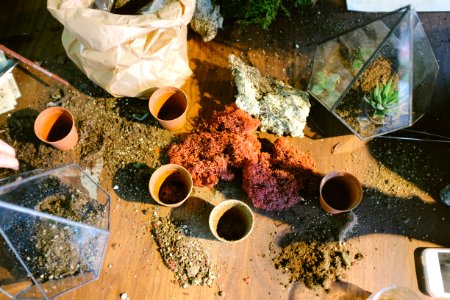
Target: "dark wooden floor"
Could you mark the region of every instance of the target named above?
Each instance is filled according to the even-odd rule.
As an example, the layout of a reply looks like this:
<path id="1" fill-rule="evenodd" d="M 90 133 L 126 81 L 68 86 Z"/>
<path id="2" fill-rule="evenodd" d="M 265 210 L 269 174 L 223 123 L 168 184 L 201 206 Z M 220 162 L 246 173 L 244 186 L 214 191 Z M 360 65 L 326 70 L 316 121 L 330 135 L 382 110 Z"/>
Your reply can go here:
<path id="1" fill-rule="evenodd" d="M 215 241 L 208 241 L 210 254 L 224 267 L 214 288 L 198 287 L 185 290 L 172 283 L 174 275 L 165 268 L 149 237 L 145 240 L 135 238 L 135 229 L 147 221 L 145 216 L 135 215 L 133 211 L 143 209 L 138 204 L 120 201 L 120 210 L 113 210 L 111 217 L 111 237 L 100 279 L 65 295 L 60 299 L 119 299 L 120 292 L 127 292 L 131 299 L 218 299 L 217 292 L 223 290 L 227 299 L 365 299 L 369 294 L 392 284 L 406 286 L 426 298 L 419 290 L 414 262 L 415 251 L 421 247 L 438 246 L 450 246 L 450 235 L 448 229 L 450 209 L 436 203 L 437 191 L 427 192 L 427 183 L 411 179 L 408 184 L 417 188 L 417 194 L 410 202 L 399 193 L 391 195 L 395 200 L 405 202 L 403 208 L 411 210 L 411 215 L 419 228 L 430 232 L 430 236 L 378 231 L 381 221 L 372 216 L 365 216 L 370 204 L 362 205 L 357 212 L 363 225 L 359 236 L 348 242 L 367 255 L 365 259 L 350 270 L 346 281 L 334 284 L 331 294 L 307 290 L 302 284 L 292 284 L 286 289 L 280 285 L 270 259 L 262 259 L 261 254 L 269 255 L 267 246 L 274 238 L 266 233 L 288 231 L 289 223 L 278 228 L 270 215 L 257 214 L 257 225 L 251 238 L 237 245 L 226 246 Z M 317 7 L 293 12 L 290 18 L 281 16 L 268 31 L 255 27 L 244 29 L 226 22 L 225 27 L 213 42 L 204 43 L 197 34 L 190 32 L 188 38 L 190 65 L 194 74 L 183 87 L 192 102 L 191 120 L 198 116 L 207 117 L 213 110 L 233 101 L 236 92 L 227 59 L 230 52 L 243 56 L 263 73 L 284 81 L 299 89 L 306 89 L 315 46 L 321 40 L 375 16 L 371 14 L 347 12 L 341 1 L 321 1 Z M 308 138 L 291 140 L 298 148 L 309 152 L 319 163 L 320 171 L 324 173 L 334 169 L 345 169 L 359 176 L 366 187 L 374 187 L 373 169 L 382 177 L 391 165 L 382 154 L 371 150 L 380 146 L 386 149 L 414 149 L 426 154 L 421 157 L 432 160 L 442 174 L 441 183 L 450 183 L 450 145 L 423 142 L 400 144 L 396 141 L 361 142 L 320 105 L 314 102 L 308 125 Z M 0 16 L 0 42 L 29 59 L 40 63 L 68 81 L 83 93 L 83 86 L 78 85 L 79 72 L 67 58 L 61 43 L 62 26 L 46 11 L 46 0 L 3 1 Z M 412 128 L 450 137 L 450 13 L 421 13 L 420 17 L 440 67 L 429 113 Z M 197 189 L 193 195 L 216 204 L 223 200 L 222 196 L 216 196 L 208 189 Z M 116 207 L 120 199 L 112 192 L 112 207 Z M 110 244 L 118 243 L 128 246 L 113 250 Z M 135 224 L 131 225 L 124 216 L 133 216 Z M 388 212 L 386 219 L 395 219 L 395 212 Z M 339 149 L 331 156 L 330 149 L 339 144 Z M 242 279 L 247 277 L 253 278 L 250 284 Z M 161 209 L 161 213 L 171 214 L 170 210 Z M 419 221 L 421 212 L 427 216 Z M 421 210 L 413 211 L 418 204 Z M 411 167 L 420 169 L 420 164 Z M 397 173 L 402 179 L 404 174 Z"/>

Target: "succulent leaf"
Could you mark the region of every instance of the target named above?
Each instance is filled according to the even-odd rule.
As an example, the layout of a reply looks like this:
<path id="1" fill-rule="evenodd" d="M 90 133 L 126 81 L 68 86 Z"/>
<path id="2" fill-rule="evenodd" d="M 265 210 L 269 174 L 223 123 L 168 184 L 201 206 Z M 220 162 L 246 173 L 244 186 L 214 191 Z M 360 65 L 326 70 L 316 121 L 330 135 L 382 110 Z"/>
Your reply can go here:
<path id="1" fill-rule="evenodd" d="M 323 83 L 325 80 L 325 75 L 323 71 L 320 71 L 316 73 L 317 82 L 319 83 Z"/>
<path id="2" fill-rule="evenodd" d="M 316 72 L 315 77 L 314 84 L 311 89 L 311 93 L 315 95 L 320 95 L 324 92 L 328 92 L 328 97 L 326 98 L 327 102 L 334 101 L 338 98 L 339 98 L 340 94 L 335 90 L 337 80 L 339 80 L 340 76 L 339 74 L 333 73 L 326 75 L 323 71 L 320 71 Z"/>
<path id="3" fill-rule="evenodd" d="M 375 88 L 370 92 L 369 98 L 363 98 L 368 103 L 375 109 L 374 116 L 378 116 L 382 117 L 394 114 L 396 110 L 399 106 L 399 93 L 396 84 L 393 84 L 393 78 L 392 76 L 386 84 L 377 84 Z"/>
<path id="4" fill-rule="evenodd" d="M 334 73 L 330 75 L 330 80 L 334 82 L 336 82 L 340 77 L 340 75 L 336 73 Z"/>
<path id="5" fill-rule="evenodd" d="M 329 78 L 325 81 L 324 88 L 329 91 L 331 90 L 334 90 L 335 88 L 335 81 L 334 81 L 330 78 Z"/>
<path id="6" fill-rule="evenodd" d="M 319 84 L 317 84 L 313 86 L 311 92 L 316 95 L 320 95 L 324 90 L 323 86 Z"/>

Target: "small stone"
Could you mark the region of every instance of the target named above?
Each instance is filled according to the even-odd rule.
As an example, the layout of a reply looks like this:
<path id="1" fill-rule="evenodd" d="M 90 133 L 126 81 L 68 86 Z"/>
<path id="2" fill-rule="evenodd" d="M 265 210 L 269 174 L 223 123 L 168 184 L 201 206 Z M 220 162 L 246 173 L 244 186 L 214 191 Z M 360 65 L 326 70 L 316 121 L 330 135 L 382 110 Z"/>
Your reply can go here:
<path id="1" fill-rule="evenodd" d="M 450 206 L 450 184 L 448 184 L 441 190 L 440 195 L 441 201 L 447 205 Z"/>
<path id="2" fill-rule="evenodd" d="M 210 41 L 216 37 L 219 28 L 222 28 L 223 18 L 220 14 L 220 7 L 213 4 L 211 0 L 198 0 L 196 4 L 195 10 L 190 24 L 191 28 L 196 32 L 200 34 L 205 42 Z"/>
<path id="3" fill-rule="evenodd" d="M 55 100 L 57 100 L 61 99 L 63 95 L 62 96 L 62 91 L 58 89 L 59 90 L 54 91 L 51 95 L 51 98 Z"/>
<path id="4" fill-rule="evenodd" d="M 128 298 L 128 297 L 127 293 L 124 293 L 120 294 L 120 299 L 123 300 L 127 300 Z"/>

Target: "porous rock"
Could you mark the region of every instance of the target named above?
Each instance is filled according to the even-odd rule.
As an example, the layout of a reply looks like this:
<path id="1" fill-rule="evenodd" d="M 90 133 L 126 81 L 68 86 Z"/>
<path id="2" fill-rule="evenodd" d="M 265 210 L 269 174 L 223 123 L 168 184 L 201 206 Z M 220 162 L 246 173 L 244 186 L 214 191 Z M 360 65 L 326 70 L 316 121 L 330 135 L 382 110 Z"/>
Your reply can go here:
<path id="1" fill-rule="evenodd" d="M 229 55 L 229 63 L 234 77 L 238 92 L 236 99 L 236 105 L 240 108 L 261 121 L 260 131 L 271 132 L 278 135 L 290 135 L 294 137 L 304 137 L 303 132 L 310 109 L 309 95 L 306 92 L 298 90 L 280 81 L 277 81 L 269 77 L 263 77 L 257 69 L 244 63 L 234 55 Z"/>
<path id="2" fill-rule="evenodd" d="M 196 32 L 200 34 L 205 42 L 210 41 L 216 37 L 219 28 L 222 28 L 223 18 L 220 14 L 220 6 L 214 6 L 211 2 L 211 0 L 197 0 L 195 10 L 192 19 L 190 23 L 191 28 Z"/>

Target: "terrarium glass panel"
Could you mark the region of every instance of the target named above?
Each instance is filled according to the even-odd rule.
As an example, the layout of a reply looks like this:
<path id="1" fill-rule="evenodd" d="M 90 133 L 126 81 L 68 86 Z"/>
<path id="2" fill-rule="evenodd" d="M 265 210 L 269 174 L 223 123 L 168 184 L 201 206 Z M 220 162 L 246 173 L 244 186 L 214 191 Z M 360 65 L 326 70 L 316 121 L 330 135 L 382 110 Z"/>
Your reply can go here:
<path id="1" fill-rule="evenodd" d="M 75 164 L 71 164 L 53 170 L 16 177 L 8 183 L 0 187 L 0 251 L 2 255 L 0 262 L 0 294 L 17 299 L 49 299 L 94 280 L 98 278 L 102 264 L 105 250 L 109 235 L 109 195 Z"/>
<path id="2" fill-rule="evenodd" d="M 410 126 L 426 113 L 431 97 L 438 70 L 438 65 L 419 19 L 415 11 L 408 6 L 383 16 L 365 25 L 346 32 L 319 45 L 316 51 L 308 91 L 353 132 L 360 138 L 364 140 Z"/>

